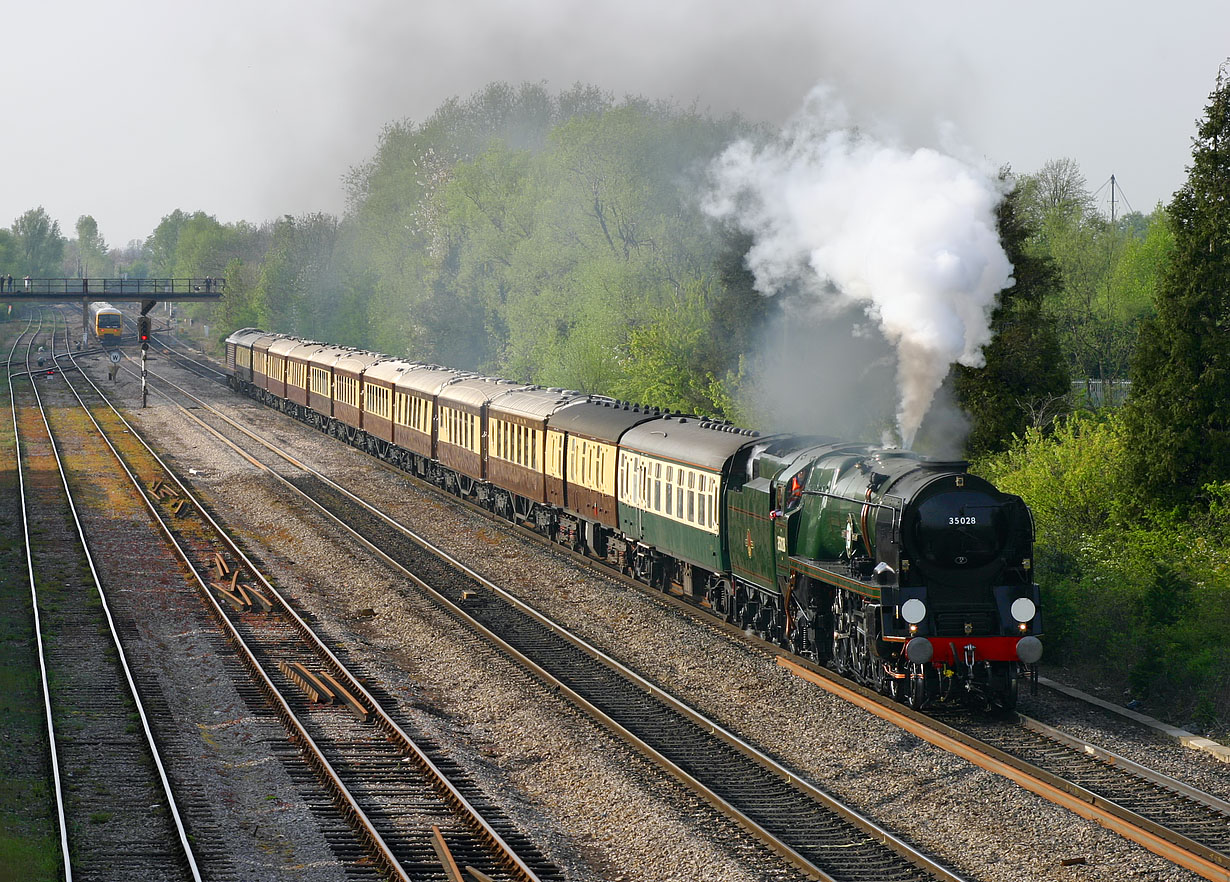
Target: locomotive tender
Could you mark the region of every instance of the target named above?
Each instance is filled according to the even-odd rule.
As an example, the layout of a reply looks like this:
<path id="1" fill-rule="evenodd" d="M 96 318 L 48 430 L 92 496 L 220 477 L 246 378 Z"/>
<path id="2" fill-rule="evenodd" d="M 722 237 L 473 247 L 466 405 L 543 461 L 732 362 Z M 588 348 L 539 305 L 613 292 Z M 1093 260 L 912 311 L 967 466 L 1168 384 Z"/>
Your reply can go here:
<path id="1" fill-rule="evenodd" d="M 1032 580 L 1033 520 L 1024 501 L 967 472 L 965 463 L 934 461 L 910 452 L 790 434 L 764 435 L 724 423 L 634 405 L 599 396 L 519 383 L 249 328 L 227 337 L 226 359 L 232 387 L 419 477 L 608 564 L 652 586 L 687 596 L 727 621 L 919 708 L 932 700 L 966 698 L 1005 709 L 1015 705 L 1019 679 L 1034 676 L 1042 652 L 1038 586 Z"/>

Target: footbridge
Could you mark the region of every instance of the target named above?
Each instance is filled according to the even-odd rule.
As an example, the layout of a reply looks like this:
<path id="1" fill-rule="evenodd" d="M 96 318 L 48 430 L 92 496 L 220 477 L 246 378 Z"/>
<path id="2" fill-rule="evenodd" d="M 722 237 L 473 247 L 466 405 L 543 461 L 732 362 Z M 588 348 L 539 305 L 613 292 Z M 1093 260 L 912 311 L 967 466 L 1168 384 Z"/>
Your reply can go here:
<path id="1" fill-rule="evenodd" d="M 147 315 L 157 302 L 207 302 L 220 300 L 225 295 L 225 280 L 210 277 L 198 278 L 115 279 L 101 278 L 10 278 L 6 275 L 0 289 L 0 304 L 20 302 L 61 303 L 81 302 L 84 334 L 88 333 L 89 321 L 88 303 L 100 301 L 113 303 L 126 302 L 137 302 L 141 304 L 140 315 Z"/>

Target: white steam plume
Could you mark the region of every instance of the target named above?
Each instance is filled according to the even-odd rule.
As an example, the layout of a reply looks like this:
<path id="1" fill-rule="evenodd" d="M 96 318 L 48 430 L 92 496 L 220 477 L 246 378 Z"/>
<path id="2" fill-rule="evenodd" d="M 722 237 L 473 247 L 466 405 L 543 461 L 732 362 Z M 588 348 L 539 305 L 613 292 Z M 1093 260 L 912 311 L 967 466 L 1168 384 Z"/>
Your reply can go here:
<path id="1" fill-rule="evenodd" d="M 975 367 L 983 365 L 982 346 L 990 341 L 989 318 L 998 292 L 1013 284 L 1012 268 L 997 238 L 995 211 L 1004 191 L 998 178 L 934 149 L 907 150 L 850 129 L 827 89 L 814 90 L 805 107 L 773 141 L 758 147 L 746 139 L 730 146 L 713 165 L 714 188 L 704 207 L 714 217 L 731 221 L 754 238 L 746 260 L 761 293 L 772 294 L 797 285 L 832 305 L 854 301 L 873 319 L 896 350 L 899 393 L 897 420 L 903 444 L 908 447 L 953 362 Z M 815 377 L 815 383 L 842 382 L 842 377 Z"/>

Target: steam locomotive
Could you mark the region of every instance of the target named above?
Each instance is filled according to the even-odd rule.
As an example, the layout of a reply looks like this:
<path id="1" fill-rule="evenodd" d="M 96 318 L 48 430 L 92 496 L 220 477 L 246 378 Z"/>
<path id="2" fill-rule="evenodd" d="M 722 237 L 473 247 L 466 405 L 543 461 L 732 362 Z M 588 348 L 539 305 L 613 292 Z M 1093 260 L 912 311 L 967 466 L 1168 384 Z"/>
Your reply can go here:
<path id="1" fill-rule="evenodd" d="M 600 396 L 524 384 L 248 328 L 226 338 L 226 359 L 232 387 L 379 458 L 658 588 L 687 596 L 726 621 L 918 708 L 937 700 L 970 700 L 998 708 L 1014 707 L 1021 678 L 1035 677 L 1042 652 L 1038 586 L 1032 581 L 1033 516 L 1022 500 L 967 472 L 965 463 L 933 461 L 907 451 L 790 434 L 765 435 L 721 422 L 634 405 Z"/>

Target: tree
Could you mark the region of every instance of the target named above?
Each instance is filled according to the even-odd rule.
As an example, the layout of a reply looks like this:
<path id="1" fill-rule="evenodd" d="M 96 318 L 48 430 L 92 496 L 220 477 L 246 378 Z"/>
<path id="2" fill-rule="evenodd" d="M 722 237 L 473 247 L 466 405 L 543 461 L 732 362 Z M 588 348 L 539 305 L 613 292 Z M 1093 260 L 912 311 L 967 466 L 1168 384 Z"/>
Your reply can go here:
<path id="1" fill-rule="evenodd" d="M 1150 274 L 1141 257 L 1159 258 L 1165 255 L 1157 236 L 1146 250 L 1139 245 L 1156 230 L 1158 215 L 1146 217 L 1134 211 L 1112 223 L 1098 211 L 1076 163 L 1070 159 L 1049 160 L 1037 173 L 1019 178 L 1020 201 L 1019 212 L 1031 227 L 1028 250 L 1052 260 L 1058 272 L 1058 283 L 1047 298 L 1046 307 L 1054 319 L 1062 352 L 1073 378 L 1115 383 L 1126 380 L 1141 320 L 1152 312 L 1151 293 L 1142 291 L 1139 282 Z"/>
<path id="2" fill-rule="evenodd" d="M 0 272 L 12 272 L 18 260 L 19 248 L 16 238 L 12 232 L 4 229 L 0 229 Z"/>
<path id="3" fill-rule="evenodd" d="M 1086 180 L 1077 162 L 1070 158 L 1060 158 L 1047 161 L 1037 173 L 1020 177 L 1019 185 L 1019 210 L 1025 217 L 1027 222 L 1036 229 L 1044 227 L 1048 221 L 1058 217 L 1080 217 L 1091 212 L 1094 204 L 1093 198 L 1087 189 Z"/>
<path id="4" fill-rule="evenodd" d="M 108 249 L 105 239 L 100 235 L 96 220 L 90 215 L 79 216 L 76 224 L 77 246 L 81 262 L 81 275 L 86 278 L 105 273 Z"/>
<path id="5" fill-rule="evenodd" d="M 1002 292 L 991 319 L 993 338 L 984 349 L 985 367 L 977 368 L 955 365 L 952 380 L 957 400 L 974 421 L 966 445 L 969 455 L 979 455 L 1003 449 L 1032 425 L 1047 425 L 1065 406 L 1071 383 L 1061 355 L 1054 324 L 1044 312 L 1044 298 L 1057 287 L 1056 269 L 1048 258 L 1032 253 L 1025 247 L 1032 228 L 1019 211 L 1023 192 L 1017 186 L 997 207 L 997 224 L 1001 242 L 1014 269 L 1015 284 Z"/>
<path id="6" fill-rule="evenodd" d="M 18 267 L 16 273 L 26 274 L 36 277 L 58 277 L 62 271 L 61 263 L 67 242 L 61 233 L 58 222 L 51 219 L 42 206 L 25 212 L 13 223 L 12 232 L 16 240 Z"/>
<path id="7" fill-rule="evenodd" d="M 164 217 L 146 241 L 145 245 L 155 277 L 167 278 L 173 275 L 179 236 L 181 229 L 188 220 L 188 216 L 182 210 L 178 209 Z"/>
<path id="8" fill-rule="evenodd" d="M 335 217 L 321 212 L 297 218 L 285 216 L 274 224 L 270 245 L 263 258 L 253 297 L 258 323 L 263 327 L 282 329 L 305 336 L 336 340 L 334 320 L 338 318 L 331 306 L 337 283 L 333 263 L 340 222 Z"/>
<path id="9" fill-rule="evenodd" d="M 1223 65 L 1193 143 L 1193 158 L 1186 183 L 1176 194 L 1167 211 L 1174 237 L 1172 256 L 1155 298 L 1157 316 L 1143 324 L 1133 368 L 1133 385 L 1127 416 L 1131 433 L 1133 473 L 1142 491 L 1163 504 L 1190 504 L 1206 485 L 1230 479 L 1230 237 L 1230 74 L 1230 61 Z"/>

